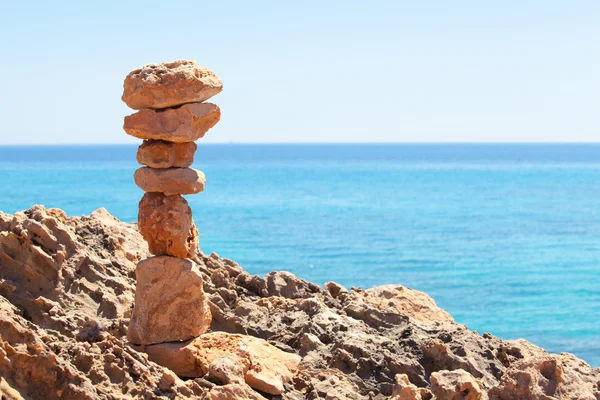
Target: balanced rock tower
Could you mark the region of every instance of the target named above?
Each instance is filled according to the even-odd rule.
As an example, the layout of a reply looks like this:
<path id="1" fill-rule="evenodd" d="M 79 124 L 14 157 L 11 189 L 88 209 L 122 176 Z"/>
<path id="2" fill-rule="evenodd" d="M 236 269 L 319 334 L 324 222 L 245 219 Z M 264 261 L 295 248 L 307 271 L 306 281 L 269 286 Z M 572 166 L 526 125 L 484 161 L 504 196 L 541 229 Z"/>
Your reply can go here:
<path id="1" fill-rule="evenodd" d="M 193 221 L 191 209 L 182 195 L 196 194 L 204 190 L 205 177 L 202 172 L 191 168 L 197 146 L 195 142 L 220 120 L 220 107 L 205 101 L 221 91 L 223 86 L 221 80 L 211 71 L 191 61 L 179 60 L 170 63 L 150 64 L 129 73 L 125 79 L 122 100 L 131 108 L 139 111 L 125 118 L 124 125 L 125 132 L 144 141 L 137 151 L 137 160 L 142 166 L 134 174 L 135 182 L 145 193 L 139 204 L 138 227 L 154 257 L 143 260 L 137 265 L 135 302 L 128 331 L 128 338 L 131 343 L 142 345 L 182 341 L 197 337 L 207 331 L 211 322 L 211 314 L 203 288 L 203 279 L 196 264 L 192 259 L 199 253 L 199 233 Z"/>

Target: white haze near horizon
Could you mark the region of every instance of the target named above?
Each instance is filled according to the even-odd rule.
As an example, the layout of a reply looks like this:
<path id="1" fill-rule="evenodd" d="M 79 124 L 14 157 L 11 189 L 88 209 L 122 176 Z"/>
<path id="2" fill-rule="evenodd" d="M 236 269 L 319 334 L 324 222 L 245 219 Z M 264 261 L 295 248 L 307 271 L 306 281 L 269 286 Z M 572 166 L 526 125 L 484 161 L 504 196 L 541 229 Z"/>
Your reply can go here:
<path id="1" fill-rule="evenodd" d="M 175 1 L 166 3 L 150 0 L 121 2 L 44 1 L 4 2 L 0 14 L 0 72 L 4 80 L 0 102 L 0 144 L 125 143 L 138 143 L 122 131 L 122 117 L 132 112 L 120 100 L 123 79 L 129 71 L 146 63 L 187 58 L 213 69 L 224 80 L 224 91 L 211 100 L 222 108 L 222 121 L 206 135 L 204 142 L 286 142 L 558 142 L 599 141 L 600 133 L 600 1 L 526 1 L 497 3 L 473 1 L 402 2 L 397 1 L 211 2 Z"/>

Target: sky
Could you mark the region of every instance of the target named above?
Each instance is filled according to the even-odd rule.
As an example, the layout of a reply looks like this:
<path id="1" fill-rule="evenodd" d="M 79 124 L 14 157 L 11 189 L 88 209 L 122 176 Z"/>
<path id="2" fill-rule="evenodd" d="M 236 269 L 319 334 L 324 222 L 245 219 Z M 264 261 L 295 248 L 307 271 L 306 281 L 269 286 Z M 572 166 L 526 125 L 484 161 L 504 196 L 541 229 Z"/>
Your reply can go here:
<path id="1" fill-rule="evenodd" d="M 0 73 L 3 79 L 0 100 L 0 144 L 139 143 L 122 131 L 123 116 L 134 113 L 121 102 L 123 80 L 129 71 L 145 64 L 187 58 L 215 71 L 224 82 L 224 91 L 210 100 L 222 108 L 222 120 L 201 140 L 214 143 L 321 142 L 600 142 L 600 1 L 528 0 L 496 2 L 450 0 L 446 1 L 280 1 L 69 1 L 3 0 L 0 9 Z"/>

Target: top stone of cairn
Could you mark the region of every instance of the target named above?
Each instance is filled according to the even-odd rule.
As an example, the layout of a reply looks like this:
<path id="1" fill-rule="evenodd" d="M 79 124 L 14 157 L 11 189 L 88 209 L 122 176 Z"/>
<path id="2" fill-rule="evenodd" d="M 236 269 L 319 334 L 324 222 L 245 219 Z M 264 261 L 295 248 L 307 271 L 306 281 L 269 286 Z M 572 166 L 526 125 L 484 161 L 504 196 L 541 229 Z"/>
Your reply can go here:
<path id="1" fill-rule="evenodd" d="M 157 64 L 149 64 L 130 72 L 125 79 L 122 100 L 131 108 L 136 110 L 147 109 L 161 109 L 178 106 L 183 104 L 195 102 L 202 102 L 221 92 L 223 87 L 222 81 L 211 71 L 198 65 L 195 61 L 178 60 Z"/>

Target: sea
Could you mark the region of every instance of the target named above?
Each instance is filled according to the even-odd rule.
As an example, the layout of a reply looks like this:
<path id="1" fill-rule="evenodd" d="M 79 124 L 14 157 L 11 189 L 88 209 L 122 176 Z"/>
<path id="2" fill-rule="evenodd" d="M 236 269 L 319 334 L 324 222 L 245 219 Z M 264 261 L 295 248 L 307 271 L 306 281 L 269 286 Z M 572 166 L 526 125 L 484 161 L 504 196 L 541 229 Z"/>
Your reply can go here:
<path id="1" fill-rule="evenodd" d="M 459 322 L 480 333 L 489 332 L 503 339 L 524 338 L 552 352 L 571 352 L 595 367 L 600 367 L 600 144 L 221 144 L 199 144 L 194 166 L 208 176 L 204 193 L 188 197 L 200 234 L 201 250 L 235 260 L 252 274 L 263 275 L 273 270 L 286 270 L 318 284 L 333 280 L 349 288 L 398 283 L 427 293 Z M 137 218 L 137 205 L 143 193 L 134 183 L 136 145 L 99 145 L 91 146 L 0 146 L 0 210 L 11 214 L 37 204 L 64 209 L 69 215 L 88 215 L 101 206 L 123 221 L 134 222 Z"/>

